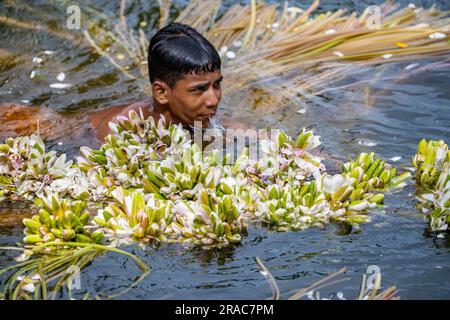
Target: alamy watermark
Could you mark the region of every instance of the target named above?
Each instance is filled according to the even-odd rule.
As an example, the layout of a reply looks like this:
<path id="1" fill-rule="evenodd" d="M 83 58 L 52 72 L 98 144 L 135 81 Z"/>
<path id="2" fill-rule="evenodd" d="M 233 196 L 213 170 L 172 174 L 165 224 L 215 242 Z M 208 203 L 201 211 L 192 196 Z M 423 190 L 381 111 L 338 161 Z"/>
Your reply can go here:
<path id="1" fill-rule="evenodd" d="M 363 14 L 364 16 L 367 15 L 366 22 L 366 24 L 367 28 L 371 30 L 376 29 L 380 29 L 381 27 L 381 9 L 379 6 L 375 5 L 371 5 L 366 8 Z"/>
<path id="2" fill-rule="evenodd" d="M 77 266 L 71 265 L 66 271 L 69 275 L 69 276 L 66 283 L 69 290 L 77 289 L 81 289 L 81 281 L 80 268 Z"/>
<path id="3" fill-rule="evenodd" d="M 81 11 L 79 6 L 77 5 L 70 5 L 69 7 L 68 5 L 66 12 L 67 16 L 66 23 L 66 27 L 70 30 L 77 30 L 81 29 Z"/>
<path id="4" fill-rule="evenodd" d="M 381 270 L 379 266 L 377 265 L 370 265 L 367 267 L 366 274 L 370 275 L 366 278 L 366 287 L 371 290 L 374 289 L 380 290 L 381 286 Z"/>

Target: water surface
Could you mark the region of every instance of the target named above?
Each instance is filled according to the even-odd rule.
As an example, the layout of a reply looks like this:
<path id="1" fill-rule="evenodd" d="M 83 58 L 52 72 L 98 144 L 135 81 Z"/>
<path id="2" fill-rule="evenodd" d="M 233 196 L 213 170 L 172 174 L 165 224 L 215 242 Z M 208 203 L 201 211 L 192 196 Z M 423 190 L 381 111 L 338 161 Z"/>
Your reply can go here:
<path id="1" fill-rule="evenodd" d="M 175 245 L 152 247 L 130 246 L 123 248 L 137 254 L 151 267 L 152 273 L 135 288 L 121 297 L 132 299 L 265 299 L 271 296 L 270 289 L 258 270 L 254 257 L 260 257 L 278 282 L 283 298 L 346 265 L 349 280 L 321 290 L 323 297 L 341 290 L 348 299 L 356 296 L 361 276 L 370 264 L 380 266 L 384 288 L 396 284 L 403 299 L 450 299 L 450 237 L 439 238 L 429 231 L 413 197 L 415 190 L 412 184 L 399 192 L 386 195 L 385 208 L 371 211 L 372 221 L 352 230 L 342 225 L 330 225 L 323 229 L 279 233 L 252 226 L 240 246 L 219 250 L 187 250 Z M 442 139 L 450 143 L 450 67 L 446 65 L 399 80 L 392 80 L 394 75 L 401 75 L 410 62 L 375 67 L 358 78 L 346 79 L 337 85 L 342 89 L 326 91 L 315 101 L 308 101 L 306 114 L 299 114 L 292 105 L 280 106 L 279 110 L 262 112 L 254 108 L 251 96 L 247 106 L 239 96 L 224 97 L 219 116 L 228 117 L 251 127 L 279 127 L 294 135 L 303 127 L 313 128 L 323 141 L 320 151 L 330 163 L 343 162 L 361 152 L 373 151 L 385 159 L 401 157 L 394 165 L 401 167 L 408 166 L 420 139 Z M 101 56 L 93 52 L 77 33 L 52 35 L 0 24 L 0 104 L 10 102 L 41 106 L 66 114 L 79 115 L 89 111 L 147 98 L 140 88 L 141 82 L 128 79 Z M 138 276 L 139 269 L 130 261 L 113 253 L 98 258 L 82 272 L 82 289 L 74 294 L 80 298 L 85 291 L 111 293 L 125 288 Z M 0 5 L 2 15 L 52 26 L 54 32 L 65 32 L 60 26 L 65 17 L 64 1 L 17 1 L 4 1 Z M 13 245 L 22 239 L 20 220 L 27 215 L 26 210 L 0 210 L 0 246 Z M 49 147 L 75 156 L 80 145 L 96 145 L 89 130 L 74 126 L 70 135 L 58 135 L 48 141 Z M 143 1 L 126 7 L 129 24 L 135 27 L 143 18 L 156 23 L 158 14 L 156 1 Z M 327 1 L 319 10 L 334 10 L 342 6 L 361 11 L 366 6 L 380 1 Z M 82 2 L 82 7 L 100 9 L 107 13 L 118 12 L 118 3 L 98 0 Z M 72 88 L 55 90 L 49 87 L 63 71 Z M 0 251 L 0 268 L 11 264 L 16 252 Z M 415 5 L 436 3 L 443 9 L 450 9 L 447 1 L 416 1 Z M 345 87 L 349 82 L 368 80 L 359 86 Z M 416 68 L 436 61 L 420 60 Z M 34 56 L 44 59 L 42 64 L 33 63 Z M 43 50 L 51 50 L 55 53 L 47 56 Z M 38 76 L 29 78 L 33 69 Z M 186 3 L 179 0 L 177 9 Z M 225 1 L 226 7 L 236 1 Z"/>

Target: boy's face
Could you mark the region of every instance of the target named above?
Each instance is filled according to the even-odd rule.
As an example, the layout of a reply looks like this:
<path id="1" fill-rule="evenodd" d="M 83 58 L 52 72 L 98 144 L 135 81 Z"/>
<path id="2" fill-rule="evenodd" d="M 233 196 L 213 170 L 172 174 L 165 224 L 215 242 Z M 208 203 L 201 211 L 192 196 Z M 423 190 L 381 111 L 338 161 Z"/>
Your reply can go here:
<path id="1" fill-rule="evenodd" d="M 206 126 L 208 119 L 216 113 L 219 104 L 221 100 L 222 91 L 221 90 L 221 82 L 223 77 L 220 70 L 203 74 L 190 74 L 186 75 L 181 79 L 176 82 L 173 88 L 168 88 L 167 93 L 168 107 L 174 121 L 180 122 L 186 125 L 194 125 L 194 121 L 202 121 L 202 125 Z"/>

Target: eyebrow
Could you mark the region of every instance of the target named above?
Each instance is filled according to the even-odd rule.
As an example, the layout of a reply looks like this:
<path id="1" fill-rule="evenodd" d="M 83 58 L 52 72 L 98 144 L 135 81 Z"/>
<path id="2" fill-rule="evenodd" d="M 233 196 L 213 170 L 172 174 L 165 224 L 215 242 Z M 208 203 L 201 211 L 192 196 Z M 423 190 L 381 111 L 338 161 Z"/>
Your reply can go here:
<path id="1" fill-rule="evenodd" d="M 189 90 L 194 89 L 208 85 L 211 82 L 203 82 L 192 86 L 192 87 L 188 88 L 191 89 Z M 221 82 L 223 79 L 223 74 L 222 76 L 215 80 L 214 82 Z"/>

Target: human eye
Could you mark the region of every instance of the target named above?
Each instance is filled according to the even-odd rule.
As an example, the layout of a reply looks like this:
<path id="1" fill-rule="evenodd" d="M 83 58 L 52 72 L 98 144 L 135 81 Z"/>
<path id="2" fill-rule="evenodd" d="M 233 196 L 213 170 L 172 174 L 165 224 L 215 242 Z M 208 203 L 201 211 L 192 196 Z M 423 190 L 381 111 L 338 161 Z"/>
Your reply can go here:
<path id="1" fill-rule="evenodd" d="M 201 93 L 207 90 L 207 86 L 205 85 L 202 85 L 194 87 L 191 91 L 195 93 Z"/>
<path id="2" fill-rule="evenodd" d="M 214 83 L 214 87 L 218 89 L 221 87 L 221 80 L 219 80 Z"/>

